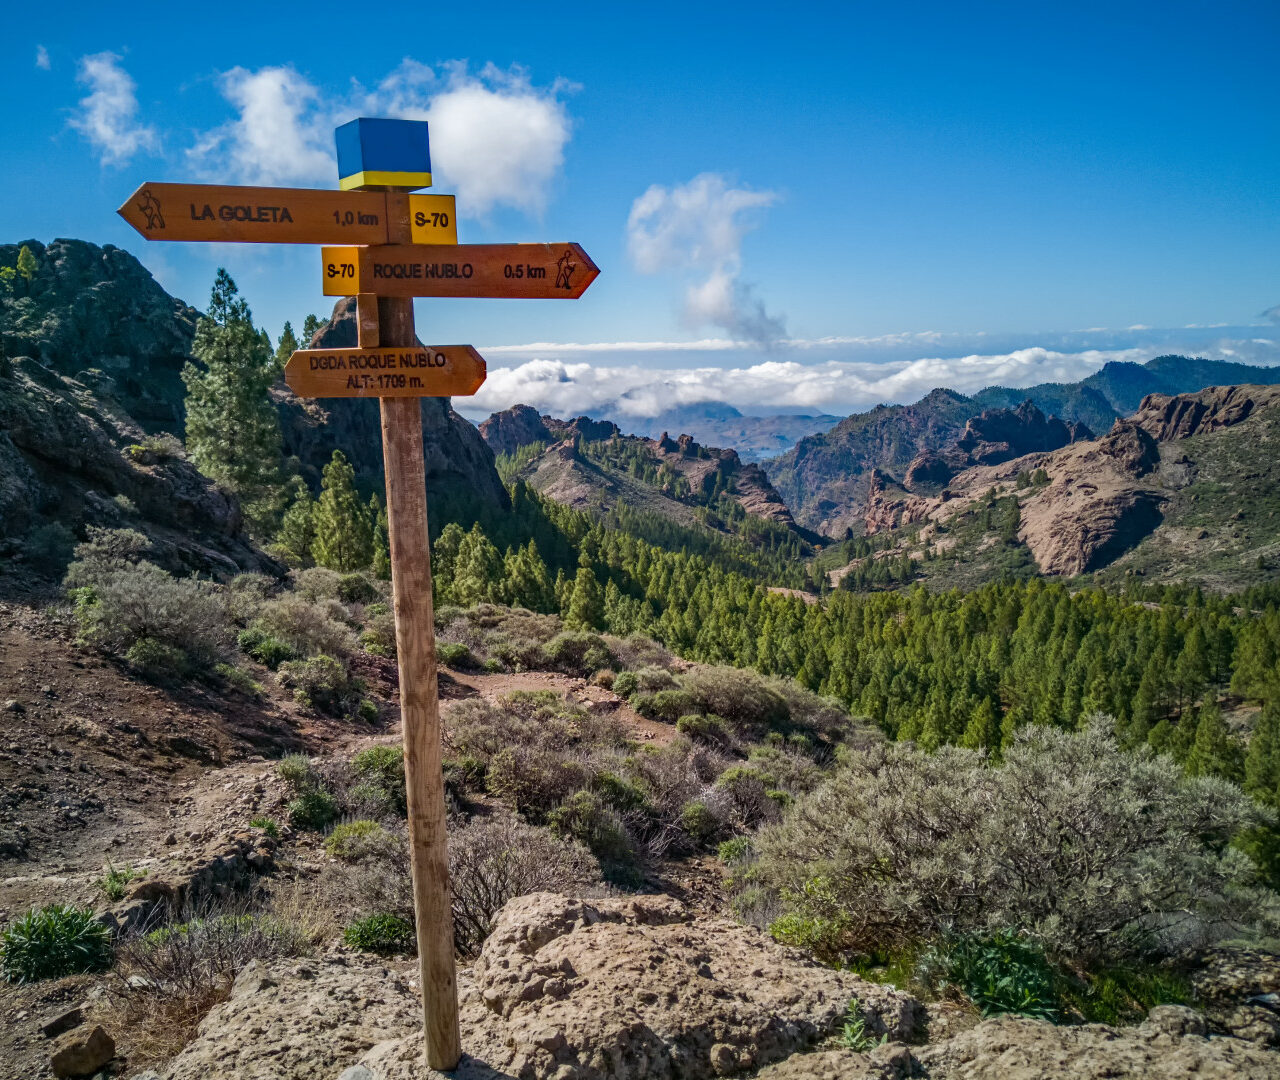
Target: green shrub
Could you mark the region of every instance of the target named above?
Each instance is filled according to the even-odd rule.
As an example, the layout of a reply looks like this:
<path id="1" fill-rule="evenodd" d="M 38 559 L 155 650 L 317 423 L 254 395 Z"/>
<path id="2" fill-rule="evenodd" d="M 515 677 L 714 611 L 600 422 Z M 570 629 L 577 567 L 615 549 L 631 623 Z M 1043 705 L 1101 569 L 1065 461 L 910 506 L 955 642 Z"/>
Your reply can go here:
<path id="1" fill-rule="evenodd" d="M 585 678 L 600 669 L 613 667 L 616 663 L 616 659 L 603 638 L 597 634 L 581 631 L 566 631 L 557 635 L 543 646 L 543 653 L 546 665 L 557 671 Z"/>
<path id="2" fill-rule="evenodd" d="M 718 847 L 717 854 L 721 862 L 727 865 L 732 865 L 749 859 L 753 853 L 751 838 L 740 836 L 721 842 Z"/>
<path id="3" fill-rule="evenodd" d="M 681 685 L 694 707 L 685 711 L 701 711 L 722 717 L 739 733 L 761 737 L 771 728 L 786 726 L 790 719 L 790 710 L 786 700 L 765 678 L 753 672 L 736 668 L 707 666 L 695 668 L 682 678 Z"/>
<path id="4" fill-rule="evenodd" d="M 134 641 L 124 653 L 124 658 L 143 678 L 153 682 L 165 682 L 184 677 L 190 669 L 189 657 L 182 649 L 151 637 L 143 637 Z"/>
<path id="5" fill-rule="evenodd" d="M 466 670 L 475 668 L 478 664 L 477 659 L 470 648 L 465 644 L 453 642 L 444 642 L 437 645 L 437 656 L 441 664 L 454 668 Z"/>
<path id="6" fill-rule="evenodd" d="M 888 1032 L 884 1032 L 878 1040 L 869 1030 L 866 1017 L 861 1010 L 860 1004 L 856 998 L 851 998 L 848 1004 L 839 1036 L 839 1042 L 845 1048 L 858 1053 L 864 1053 L 886 1043 L 889 1038 Z"/>
<path id="7" fill-rule="evenodd" d="M 380 954 L 411 953 L 416 951 L 416 938 L 413 924 L 407 919 L 398 915 L 382 913 L 358 919 L 345 928 L 342 938 L 346 944 L 362 951 Z"/>
<path id="8" fill-rule="evenodd" d="M 547 822 L 553 834 L 568 839 L 576 840 L 588 849 L 599 861 L 606 880 L 619 885 L 635 884 L 639 877 L 636 854 L 630 837 L 620 817 L 595 793 L 588 791 L 577 791 L 564 803 L 548 815 Z"/>
<path id="9" fill-rule="evenodd" d="M 919 979 L 939 993 L 949 984 L 961 989 L 985 1016 L 1002 1013 L 1013 1013 L 1051 1021 L 1059 1016 L 1055 974 L 1041 946 L 1011 931 L 1002 931 L 986 937 L 962 936 L 948 939 L 926 951 L 920 959 Z"/>
<path id="10" fill-rule="evenodd" d="M 690 694 L 683 690 L 671 689 L 650 693 L 638 692 L 631 696 L 631 704 L 642 716 L 675 724 L 681 716 L 691 713 L 696 706 L 696 702 Z"/>
<path id="11" fill-rule="evenodd" d="M 105 925 L 95 920 L 92 909 L 53 904 L 38 909 L 34 908 L 8 925 L 0 935 L 0 971 L 9 982 L 23 983 L 106 970 L 113 961 L 110 933 Z"/>
<path id="12" fill-rule="evenodd" d="M 1088 1022 L 1118 1025 L 1139 1022 L 1152 1007 L 1164 1004 L 1190 1004 L 1193 1000 L 1193 992 L 1188 980 L 1178 972 L 1165 968 L 1141 967 L 1112 967 L 1086 973 L 1083 977 L 1062 980 L 1062 999 L 1065 1005 L 1078 1011 Z"/>
<path id="13" fill-rule="evenodd" d="M 360 699 L 359 705 L 356 707 L 355 717 L 367 723 L 372 723 L 378 720 L 379 714 L 379 710 L 376 702 L 368 698 Z"/>
<path id="14" fill-rule="evenodd" d="M 373 608 L 381 605 L 372 605 L 365 610 L 369 617 L 369 623 L 360 635 L 360 642 L 367 652 L 373 655 L 394 658 L 397 654 L 394 617 L 386 612 L 374 612 Z"/>
<path id="15" fill-rule="evenodd" d="M 294 594 L 288 594 L 278 599 L 265 602 L 250 628 L 283 642 L 300 657 L 323 655 L 341 657 L 351 653 L 354 642 L 352 631 L 336 614 L 331 607 L 321 603 L 308 601 Z"/>
<path id="16" fill-rule="evenodd" d="M 324 845 L 327 854 L 341 861 L 356 862 L 366 857 L 387 854 L 398 846 L 395 838 L 378 822 L 369 820 L 357 820 L 336 826 L 325 840 Z"/>
<path id="17" fill-rule="evenodd" d="M 262 697 L 263 686 L 253 678 L 251 674 L 240 667 L 231 664 L 219 663 L 214 668 L 215 673 L 231 688 L 250 697 Z"/>
<path id="18" fill-rule="evenodd" d="M 495 657 L 491 657 L 484 661 L 483 669 L 486 673 L 493 674 L 502 673 L 505 669 L 502 661 Z"/>
<path id="19" fill-rule="evenodd" d="M 359 573 L 351 573 L 341 576 L 337 586 L 337 598 L 344 603 L 356 603 L 365 604 L 377 600 L 380 595 L 375 585 L 365 576 Z"/>
<path id="20" fill-rule="evenodd" d="M 277 774 L 294 793 L 317 786 L 320 780 L 310 761 L 304 754 L 288 754 L 280 760 L 276 768 Z"/>
<path id="21" fill-rule="evenodd" d="M 352 769 L 359 781 L 383 793 L 386 799 L 396 812 L 402 814 L 406 813 L 406 785 L 402 747 L 391 745 L 376 745 L 357 752 L 352 759 Z"/>
<path id="22" fill-rule="evenodd" d="M 109 864 L 104 874 L 96 883 L 99 890 L 108 901 L 117 902 L 123 898 L 127 885 L 131 882 L 146 876 L 146 870 L 141 871 L 130 868 L 115 868 Z"/>
<path id="23" fill-rule="evenodd" d="M 333 657 L 321 654 L 304 659 L 282 663 L 277 670 L 282 687 L 294 690 L 295 701 L 333 715 L 341 715 L 353 704 L 352 700 L 361 687 L 357 681 L 351 679 L 344 664 Z"/>
<path id="24" fill-rule="evenodd" d="M 614 693 L 623 698 L 629 698 L 637 691 L 638 681 L 635 672 L 629 671 L 623 671 L 618 673 L 614 679 L 612 689 Z"/>
<path id="25" fill-rule="evenodd" d="M 695 740 L 717 746 L 727 746 L 731 741 L 730 733 L 724 720 L 717 716 L 692 713 L 681 716 L 676 723 L 677 730 Z"/>
<path id="26" fill-rule="evenodd" d="M 273 670 L 277 669 L 281 663 L 295 659 L 299 656 L 295 649 L 285 642 L 269 633 L 260 626 L 253 626 L 238 633 L 237 641 L 240 649 L 251 658 Z"/>
<path id="27" fill-rule="evenodd" d="M 337 598 L 342 575 L 336 571 L 325 567 L 316 566 L 294 572 L 293 577 L 295 591 L 306 601 L 313 602 Z"/>
<path id="28" fill-rule="evenodd" d="M 259 816 L 250 820 L 250 827 L 262 830 L 268 836 L 274 839 L 278 839 L 280 834 L 279 824 L 273 819 L 265 816 Z"/>
<path id="29" fill-rule="evenodd" d="M 314 831 L 321 831 L 329 826 L 338 816 L 339 808 L 336 799 L 330 792 L 318 787 L 305 790 L 288 802 L 286 808 L 291 824 L 297 828 Z"/>
<path id="30" fill-rule="evenodd" d="M 681 814 L 680 823 L 685 832 L 699 845 L 710 843 L 723 828 L 723 822 L 707 805 L 704 801 L 696 800 L 686 804 Z"/>

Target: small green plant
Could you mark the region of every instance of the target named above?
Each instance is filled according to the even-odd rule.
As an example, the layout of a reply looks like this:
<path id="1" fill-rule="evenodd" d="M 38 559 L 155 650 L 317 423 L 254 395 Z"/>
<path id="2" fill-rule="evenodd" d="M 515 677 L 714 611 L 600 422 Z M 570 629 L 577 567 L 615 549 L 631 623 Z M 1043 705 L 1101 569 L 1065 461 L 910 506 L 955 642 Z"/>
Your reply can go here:
<path id="1" fill-rule="evenodd" d="M 721 842 L 717 850 L 718 857 L 723 864 L 730 865 L 743 861 L 750 857 L 752 853 L 752 844 L 748 837 L 740 836 Z"/>
<path id="2" fill-rule="evenodd" d="M 352 768 L 362 787 L 367 785 L 371 795 L 373 788 L 382 793 L 383 798 L 395 812 L 402 814 L 406 812 L 406 786 L 404 770 L 403 751 L 401 747 L 390 745 L 376 745 L 357 752 L 352 759 Z"/>
<path id="3" fill-rule="evenodd" d="M 346 944 L 361 951 L 385 954 L 413 952 L 416 944 L 414 926 L 407 920 L 395 914 L 380 913 L 356 920 L 344 930 L 343 939 Z"/>
<path id="4" fill-rule="evenodd" d="M 344 603 L 369 603 L 378 599 L 379 594 L 377 588 L 361 573 L 351 573 L 342 576 L 338 582 L 337 589 L 338 598 Z"/>
<path id="5" fill-rule="evenodd" d="M 146 679 L 153 682 L 164 682 L 183 677 L 190 668 L 189 657 L 182 649 L 150 637 L 142 637 L 129 646 L 124 655 L 126 661 Z"/>
<path id="6" fill-rule="evenodd" d="M 722 826 L 722 822 L 702 800 L 691 800 L 682 807 L 680 818 L 681 828 L 696 842 L 700 844 L 710 843 Z"/>
<path id="7" fill-rule="evenodd" d="M 277 773 L 292 791 L 299 792 L 316 785 L 318 778 L 309 760 L 305 755 L 297 754 L 290 754 L 282 758 L 277 766 Z"/>
<path id="8" fill-rule="evenodd" d="M 268 836 L 274 839 L 278 839 L 280 835 L 280 829 L 278 824 L 274 819 L 264 816 L 252 818 L 250 822 L 250 827 L 262 830 Z"/>
<path id="9" fill-rule="evenodd" d="M 888 1042 L 889 1035 L 886 1031 L 877 1039 L 867 1028 L 867 1018 L 862 1012 L 858 1000 L 852 997 L 848 1004 L 839 1036 L 840 1044 L 851 1051 L 862 1053 Z"/>
<path id="10" fill-rule="evenodd" d="M 458 669 L 472 669 L 479 665 L 475 656 L 467 645 L 453 642 L 444 642 L 437 645 L 437 655 L 440 662 L 446 666 Z"/>
<path id="11" fill-rule="evenodd" d="M 964 992 L 985 1016 L 1002 1013 L 1014 1013 L 1051 1021 L 1059 1016 L 1059 999 L 1054 971 L 1040 946 L 1012 931 L 1002 931 L 988 937 L 970 936 L 953 937 L 927 950 L 921 957 L 920 968 L 922 980 L 937 989 L 949 982 Z"/>
<path id="12" fill-rule="evenodd" d="M 356 862 L 363 858 L 392 850 L 395 845 L 394 838 L 378 822 L 362 819 L 338 825 L 325 840 L 324 846 L 327 854 L 343 862 Z"/>
<path id="13" fill-rule="evenodd" d="M 227 663 L 218 663 L 215 667 L 215 673 L 230 687 L 250 697 L 260 697 L 263 689 L 261 684 L 242 668 Z"/>
<path id="14" fill-rule="evenodd" d="M 238 646 L 247 655 L 275 671 L 280 664 L 297 658 L 297 653 L 290 645 L 258 627 L 251 627 L 240 632 L 237 637 Z"/>
<path id="15" fill-rule="evenodd" d="M 96 883 L 99 890 L 108 901 L 116 902 L 122 899 L 129 883 L 146 876 L 146 871 L 129 868 L 117 868 L 108 863 L 105 873 Z"/>
<path id="16" fill-rule="evenodd" d="M 319 831 L 329 826 L 338 815 L 339 810 L 336 800 L 332 794 L 319 787 L 306 789 L 288 803 L 286 808 L 291 824 L 300 829 Z"/>
<path id="17" fill-rule="evenodd" d="M 25 983 L 83 973 L 103 971 L 112 965 L 113 955 L 109 929 L 95 919 L 91 909 L 66 905 L 52 904 L 38 909 L 34 908 L 7 926 L 0 936 L 0 971 L 9 982 Z"/>

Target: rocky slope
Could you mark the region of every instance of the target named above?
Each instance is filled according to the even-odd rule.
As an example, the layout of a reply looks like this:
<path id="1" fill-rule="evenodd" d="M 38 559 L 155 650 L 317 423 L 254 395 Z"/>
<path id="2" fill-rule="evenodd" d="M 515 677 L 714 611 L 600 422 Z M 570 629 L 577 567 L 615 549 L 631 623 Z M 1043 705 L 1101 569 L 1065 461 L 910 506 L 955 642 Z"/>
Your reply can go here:
<path id="1" fill-rule="evenodd" d="M 878 406 L 869 412 L 850 416 L 827 432 L 805 438 L 784 455 L 763 463 L 765 470 L 800 524 L 833 537 L 860 532 L 873 469 L 914 490 L 936 488 L 952 474 L 972 464 L 995 464 L 981 443 L 1009 443 L 999 460 L 1053 447 L 1095 432 L 1107 431 L 1116 418 L 1132 414 L 1147 394 L 1183 394 L 1230 383 L 1280 384 L 1280 369 L 1166 355 L 1144 364 L 1112 363 L 1076 384 L 1044 384 L 1026 389 L 990 387 L 969 398 L 943 388 L 908 406 Z M 971 419 L 982 429 L 1001 428 L 1015 438 L 985 437 L 981 430 L 973 431 L 975 458 L 959 445 Z M 1030 406 L 1049 419 L 1042 424 L 1028 413 Z M 1061 437 L 1064 425 L 1070 438 Z"/>
<path id="2" fill-rule="evenodd" d="M 493 415 L 480 425 L 480 433 L 495 453 L 512 454 L 532 444 L 548 444 L 544 451 L 521 469 L 520 477 L 549 497 L 578 508 L 606 509 L 624 499 L 685 524 L 696 522 L 694 508 L 710 505 L 716 492 L 724 492 L 748 514 L 791 529 L 795 526 L 789 510 L 758 465 L 743 463 L 735 450 L 703 447 L 686 434 L 674 440 L 665 431 L 657 440 L 621 434 L 616 425 L 583 417 L 568 421 L 540 415 L 530 407 L 521 405 Z"/>
<path id="3" fill-rule="evenodd" d="M 1170 578 L 1193 572 L 1208 579 L 1232 574 L 1239 583 L 1274 551 L 1279 528 L 1273 494 L 1280 469 L 1280 386 L 1211 387 L 1192 395 L 1149 395 L 1131 418 L 1118 420 L 1107 435 L 1045 453 L 1033 453 L 993 466 L 976 466 L 954 476 L 938 496 L 912 494 L 879 473 L 873 476 L 863 526 L 871 533 L 913 525 L 927 525 L 920 538 L 943 549 L 951 542 L 949 525 L 989 501 L 991 491 L 1018 494 L 1020 514 L 1019 534 L 1043 574 L 1072 575 L 1114 565 L 1145 573 L 1154 563 Z M 1043 469 L 1048 482 L 1017 488 L 1016 480 Z M 1159 556 L 1138 549 L 1155 541 Z"/>

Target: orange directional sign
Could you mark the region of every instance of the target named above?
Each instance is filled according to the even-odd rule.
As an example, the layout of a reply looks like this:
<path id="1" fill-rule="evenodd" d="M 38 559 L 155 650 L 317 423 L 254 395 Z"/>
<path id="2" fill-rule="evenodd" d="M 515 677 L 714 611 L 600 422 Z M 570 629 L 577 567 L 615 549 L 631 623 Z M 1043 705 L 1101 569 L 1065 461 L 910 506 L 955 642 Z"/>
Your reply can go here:
<path id="1" fill-rule="evenodd" d="M 160 183 L 142 185 L 117 212 L 148 240 L 331 244 L 337 243 L 386 244 L 390 238 L 388 194 L 381 191 L 348 191 Z M 457 243 L 453 195 L 414 196 L 409 211 L 422 221 L 414 235 L 417 242 Z"/>
<path id="2" fill-rule="evenodd" d="M 284 371 L 287 384 L 299 397 L 438 397 L 467 396 L 475 393 L 486 379 L 486 363 L 470 345 L 304 350 L 293 352 Z"/>
<path id="3" fill-rule="evenodd" d="M 579 298 L 600 271 L 577 243 L 542 244 L 442 245 L 389 245 L 374 247 L 326 247 L 322 249 L 322 274 L 324 295 L 352 295 L 362 292 L 401 297 L 428 297 L 546 298 L 551 299 Z"/>

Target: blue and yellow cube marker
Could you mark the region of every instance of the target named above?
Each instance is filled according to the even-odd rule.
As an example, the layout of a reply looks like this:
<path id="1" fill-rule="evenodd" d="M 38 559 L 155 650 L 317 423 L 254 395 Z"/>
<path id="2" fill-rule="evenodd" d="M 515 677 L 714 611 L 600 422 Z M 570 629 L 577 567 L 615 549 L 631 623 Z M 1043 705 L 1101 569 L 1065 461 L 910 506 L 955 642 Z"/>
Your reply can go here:
<path id="1" fill-rule="evenodd" d="M 335 134 L 340 189 L 357 190 L 376 187 L 425 188 L 432 184 L 427 122 L 380 118 L 359 118 L 337 128 Z"/>

